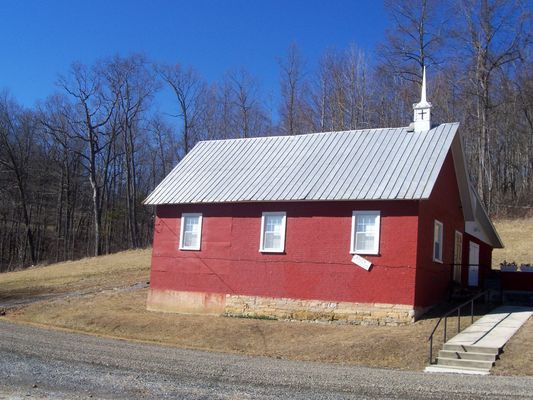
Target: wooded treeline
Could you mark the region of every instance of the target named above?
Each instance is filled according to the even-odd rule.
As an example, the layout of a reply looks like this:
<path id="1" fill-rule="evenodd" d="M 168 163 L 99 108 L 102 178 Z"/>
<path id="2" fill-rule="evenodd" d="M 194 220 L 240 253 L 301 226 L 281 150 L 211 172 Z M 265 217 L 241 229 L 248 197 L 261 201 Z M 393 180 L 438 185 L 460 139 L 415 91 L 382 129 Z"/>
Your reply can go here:
<path id="1" fill-rule="evenodd" d="M 412 104 L 419 100 L 422 65 L 426 65 L 429 82 L 428 96 L 433 105 L 433 123 L 459 121 L 473 181 L 491 215 L 516 215 L 528 212 L 533 205 L 533 64 L 531 54 L 531 10 L 523 2 L 510 0 L 406 0 L 387 2 L 391 23 L 386 39 L 371 57 L 354 45 L 344 49 L 327 49 L 316 64 L 303 58 L 296 44 L 292 44 L 279 60 L 280 96 L 274 113 L 269 98 L 260 85 L 260 79 L 244 69 L 230 70 L 220 81 L 208 82 L 191 66 L 180 63 L 169 65 L 154 62 L 141 55 L 117 56 L 98 61 L 91 65 L 75 64 L 57 80 L 57 91 L 31 109 L 22 107 L 6 90 L 0 97 L 0 271 L 43 262 L 53 262 L 150 245 L 152 236 L 153 210 L 142 205 L 142 201 L 172 168 L 199 140 L 274 135 L 290 135 L 321 131 L 407 126 L 412 120 Z M 159 111 L 158 95 L 162 90 L 171 91 L 175 100 L 175 114 L 170 116 Z"/>

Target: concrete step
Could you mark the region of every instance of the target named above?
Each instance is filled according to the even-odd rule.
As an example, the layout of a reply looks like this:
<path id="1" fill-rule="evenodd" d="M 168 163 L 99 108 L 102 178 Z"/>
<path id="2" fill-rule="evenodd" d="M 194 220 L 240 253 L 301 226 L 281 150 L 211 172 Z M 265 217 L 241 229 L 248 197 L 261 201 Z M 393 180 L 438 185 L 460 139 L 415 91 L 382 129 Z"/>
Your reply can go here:
<path id="1" fill-rule="evenodd" d="M 447 343 L 443 345 L 443 350 L 459 352 L 467 352 L 480 353 L 497 355 L 501 352 L 499 348 L 467 345 L 460 345 Z"/>
<path id="2" fill-rule="evenodd" d="M 489 371 L 492 367 L 494 365 L 494 361 L 471 360 L 463 359 L 452 358 L 438 357 L 437 360 L 437 364 L 440 366 L 451 366 L 465 368 L 476 368 L 481 370 L 485 370 Z"/>
<path id="3" fill-rule="evenodd" d="M 441 350 L 438 355 L 439 357 L 446 358 L 451 358 L 467 360 L 471 360 L 490 361 L 495 362 L 497 357 L 495 354 L 483 353 L 456 351 L 445 350 Z"/>
<path id="4" fill-rule="evenodd" d="M 464 330 L 445 343 L 437 358 L 437 365 L 430 365 L 425 369 L 429 372 L 450 372 L 472 374 L 488 374 L 503 347 L 514 334 L 533 314 L 533 307 L 503 306 L 497 308 L 481 318 Z"/>
<path id="5" fill-rule="evenodd" d="M 489 371 L 484 369 L 461 367 L 448 366 L 430 365 L 425 368 L 424 372 L 437 373 L 459 373 L 463 374 L 484 375 L 488 375 Z"/>

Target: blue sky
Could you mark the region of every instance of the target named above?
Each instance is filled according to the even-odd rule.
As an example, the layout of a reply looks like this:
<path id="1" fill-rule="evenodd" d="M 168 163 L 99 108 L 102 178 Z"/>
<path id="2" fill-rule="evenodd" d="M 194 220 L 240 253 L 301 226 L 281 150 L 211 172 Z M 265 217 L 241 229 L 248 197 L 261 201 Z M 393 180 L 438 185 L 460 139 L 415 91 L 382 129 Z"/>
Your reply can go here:
<path id="1" fill-rule="evenodd" d="M 279 89 L 278 58 L 284 55 L 291 42 L 296 42 L 311 68 L 325 49 L 333 47 L 342 48 L 354 43 L 370 54 L 374 51 L 376 43 L 383 39 L 387 20 L 381 0 L 325 1 L 305 0 L 265 1 L 183 1 L 97 0 L 76 1 L 56 0 L 1 0 L 0 5 L 0 89 L 7 88 L 18 101 L 27 106 L 33 106 L 37 100 L 43 99 L 54 91 L 58 74 L 65 73 L 72 62 L 77 61 L 90 64 L 98 59 L 117 54 L 145 53 L 151 60 L 192 65 L 209 81 L 219 79 L 227 70 L 243 66 L 259 79 L 263 91 L 276 99 Z"/>

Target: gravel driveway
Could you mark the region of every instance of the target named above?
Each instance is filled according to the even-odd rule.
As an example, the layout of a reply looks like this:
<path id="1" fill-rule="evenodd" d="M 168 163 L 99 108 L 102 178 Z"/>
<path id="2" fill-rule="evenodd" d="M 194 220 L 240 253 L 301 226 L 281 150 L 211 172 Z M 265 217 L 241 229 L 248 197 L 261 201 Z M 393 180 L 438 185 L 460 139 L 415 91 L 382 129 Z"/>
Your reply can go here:
<path id="1" fill-rule="evenodd" d="M 79 398 L 140 399 L 152 398 L 163 399 L 341 399 L 345 398 L 370 399 L 533 399 L 533 377 L 517 377 L 439 375 L 328 364 L 299 362 L 187 350 L 48 330 L 0 321 L 0 399 L 56 398 L 63 399 Z"/>

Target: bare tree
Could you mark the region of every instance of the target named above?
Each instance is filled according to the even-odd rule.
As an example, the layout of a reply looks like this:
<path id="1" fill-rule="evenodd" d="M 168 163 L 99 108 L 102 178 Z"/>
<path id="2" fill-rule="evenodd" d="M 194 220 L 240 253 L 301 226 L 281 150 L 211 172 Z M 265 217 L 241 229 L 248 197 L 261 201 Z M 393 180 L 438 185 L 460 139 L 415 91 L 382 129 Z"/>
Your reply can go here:
<path id="1" fill-rule="evenodd" d="M 386 34 L 386 42 L 380 46 L 380 51 L 383 65 L 387 67 L 388 72 L 399 75 L 402 80 L 420 83 L 422 79 L 422 70 L 424 66 L 431 66 L 441 64 L 445 32 L 442 32 L 448 23 L 443 18 L 443 2 L 438 0 L 386 0 L 385 4 L 390 13 L 393 24 Z"/>
<path id="2" fill-rule="evenodd" d="M 349 129 L 355 129 L 365 127 L 369 127 L 369 114 L 368 110 L 370 101 L 368 67 L 366 62 L 365 55 L 361 50 L 352 45 L 347 51 L 346 56 L 344 72 L 344 79 L 347 90 L 347 123 Z"/>
<path id="3" fill-rule="evenodd" d="M 460 28 L 457 35 L 460 49 L 466 49 L 467 53 L 462 52 L 463 59 L 467 60 L 466 65 L 468 69 L 465 74 L 469 81 L 464 82 L 468 97 L 476 99 L 473 118 L 476 122 L 474 129 L 476 133 L 475 139 L 477 147 L 476 179 L 478 192 L 487 207 L 491 209 L 491 200 L 490 193 L 493 189 L 493 180 L 490 156 L 494 138 L 493 123 L 491 116 L 497 104 L 493 103 L 493 85 L 499 74 L 505 74 L 503 69 L 522 59 L 524 50 L 530 45 L 530 32 L 526 29 L 530 14 L 521 5 L 520 1 L 492 0 L 461 0 L 459 3 L 464 22 Z"/>
<path id="4" fill-rule="evenodd" d="M 317 123 L 321 131 L 332 130 L 342 130 L 345 128 L 344 117 L 345 88 L 342 81 L 344 76 L 343 69 L 343 54 L 334 50 L 328 50 L 322 56 L 319 63 L 318 75 L 316 80 L 317 84 L 314 86 L 312 95 Z"/>
<path id="5" fill-rule="evenodd" d="M 227 84 L 231 91 L 231 104 L 235 109 L 233 115 L 238 137 L 246 138 L 260 135 L 265 131 L 267 119 L 263 104 L 261 103 L 259 86 L 256 79 L 248 72 L 244 68 L 228 73 L 227 78 Z"/>
<path id="6" fill-rule="evenodd" d="M 285 59 L 279 60 L 280 70 L 281 101 L 280 108 L 280 115 L 281 119 L 280 126 L 283 133 L 290 135 L 305 133 L 310 130 L 309 117 L 309 107 L 306 100 L 307 92 L 307 83 L 304 77 L 304 63 L 300 55 L 297 45 L 294 42 L 289 48 Z"/>
<path id="7" fill-rule="evenodd" d="M 314 115 L 314 121 L 315 129 L 323 130 L 335 130 L 356 129 L 370 126 L 370 99 L 371 95 L 370 88 L 370 76 L 364 53 L 353 45 L 344 51 L 330 50 L 324 53 L 320 61 L 318 75 L 313 86 L 311 100 L 313 112 L 309 113 Z"/>
<path id="8" fill-rule="evenodd" d="M 217 88 L 217 100 L 219 111 L 219 137 L 223 139 L 228 139 L 237 135 L 237 129 L 235 125 L 236 119 L 237 121 L 235 103 L 233 100 L 233 93 L 231 83 L 226 77 Z"/>
<path id="9" fill-rule="evenodd" d="M 146 57 L 139 55 L 135 55 L 127 58 L 114 57 L 106 66 L 104 71 L 113 97 L 117 99 L 115 126 L 115 130 L 121 135 L 124 155 L 124 163 L 126 174 L 126 198 L 130 247 L 136 247 L 140 246 L 137 212 L 138 205 L 137 192 L 137 156 L 136 151 L 139 133 L 143 131 L 139 129 L 142 122 L 142 116 L 157 88 L 155 80 L 148 68 Z"/>
<path id="10" fill-rule="evenodd" d="M 152 184 L 156 185 L 158 181 L 164 178 L 177 161 L 178 150 L 178 146 L 174 139 L 174 132 L 167 122 L 163 119 L 161 115 L 155 115 L 149 122 L 148 128 L 151 133 L 155 141 L 154 144 L 153 154 L 158 156 L 159 160 L 158 164 L 154 164 L 153 171 L 156 175 Z"/>
<path id="11" fill-rule="evenodd" d="M 184 67 L 179 64 L 173 65 L 163 65 L 156 66 L 156 70 L 161 78 L 168 84 L 174 93 L 178 102 L 179 112 L 178 116 L 182 119 L 183 125 L 183 138 L 182 143 L 184 154 L 187 154 L 197 140 L 194 136 L 195 131 L 204 111 L 206 85 L 195 70 L 190 67 Z"/>
<path id="12" fill-rule="evenodd" d="M 83 147 L 73 146 L 69 143 L 62 144 L 67 148 L 78 153 L 87 172 L 92 191 L 92 199 L 94 234 L 94 255 L 101 255 L 101 228 L 103 203 L 114 142 L 117 135 L 116 130 L 106 128 L 115 110 L 117 103 L 116 95 L 107 91 L 102 80 L 102 74 L 98 72 L 98 67 L 90 68 L 80 64 L 73 64 L 69 76 L 59 78 L 58 84 L 71 98 L 74 103 L 73 109 L 63 111 L 74 111 L 64 114 L 69 126 L 67 131 L 61 132 L 61 127 L 47 124 L 48 131 L 59 141 L 64 138 L 81 143 Z"/>
<path id="13" fill-rule="evenodd" d="M 22 215 L 25 226 L 26 236 L 32 264 L 35 264 L 37 260 L 35 239 L 31 224 L 31 215 L 28 194 L 29 189 L 28 187 L 32 172 L 31 158 L 35 155 L 34 149 L 35 143 L 35 121 L 31 113 L 25 112 L 9 98 L 7 94 L 3 93 L 0 99 L 0 172 L 6 172 L 12 177 L 11 179 L 15 186 L 18 196 L 13 200 L 15 204 L 19 202 L 22 211 Z M 24 246 L 23 252 L 22 261 L 24 264 L 26 246 Z M 4 185 L 2 186 L 5 191 Z"/>

